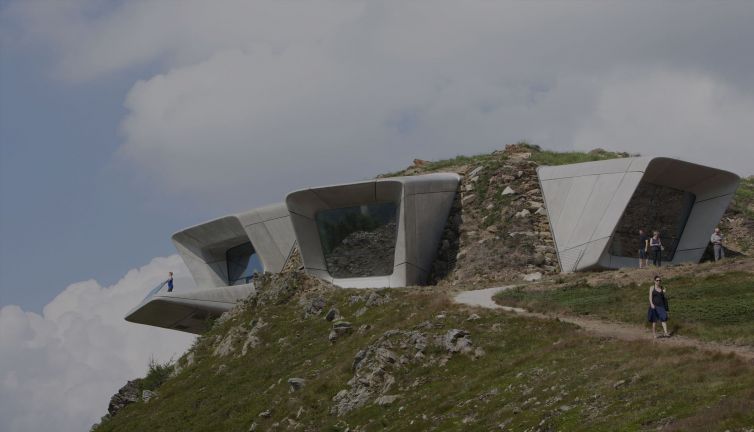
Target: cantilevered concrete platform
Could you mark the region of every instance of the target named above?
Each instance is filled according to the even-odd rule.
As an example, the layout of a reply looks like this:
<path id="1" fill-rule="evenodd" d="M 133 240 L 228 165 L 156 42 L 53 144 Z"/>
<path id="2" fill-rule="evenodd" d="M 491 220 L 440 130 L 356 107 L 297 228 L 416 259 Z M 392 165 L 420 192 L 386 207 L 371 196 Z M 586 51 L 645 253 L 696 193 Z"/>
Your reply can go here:
<path id="1" fill-rule="evenodd" d="M 727 171 L 664 157 L 636 157 L 549 167 L 543 166 L 537 170 L 562 272 L 569 272 L 601 268 L 634 267 L 638 265 L 639 228 L 650 234 L 655 230 L 660 231 L 664 247 L 663 262 L 670 264 L 700 261 L 712 232 L 733 197 L 739 182 L 739 177 Z"/>
<path id="2" fill-rule="evenodd" d="M 181 291 L 179 285 L 174 292 L 167 293 L 164 283 L 152 290 L 142 302 L 128 313 L 125 320 L 133 322 L 195 333 L 204 331 L 208 320 L 230 309 L 239 301 L 246 298 L 254 291 L 253 272 L 281 272 L 295 244 L 295 236 L 291 226 L 287 208 L 284 204 L 276 204 L 220 218 L 182 230 L 173 235 L 172 240 L 196 283 L 197 290 Z"/>
<path id="3" fill-rule="evenodd" d="M 347 184 L 311 188 L 292 192 L 287 196 L 286 201 L 306 271 L 341 287 L 363 288 L 374 287 L 400 287 L 424 283 L 430 271 L 461 177 L 454 173 L 438 173 L 418 176 L 386 178 Z"/>

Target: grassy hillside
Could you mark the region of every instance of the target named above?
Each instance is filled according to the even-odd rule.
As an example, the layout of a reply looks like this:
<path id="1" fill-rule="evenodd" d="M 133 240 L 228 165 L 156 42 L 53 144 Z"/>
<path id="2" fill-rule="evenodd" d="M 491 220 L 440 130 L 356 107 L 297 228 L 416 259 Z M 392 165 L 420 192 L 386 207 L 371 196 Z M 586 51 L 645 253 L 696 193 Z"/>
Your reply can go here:
<path id="1" fill-rule="evenodd" d="M 331 290 L 300 274 L 265 279 L 259 295 L 225 322 L 219 323 L 179 360 L 180 371 L 157 389 L 158 397 L 130 405 L 96 431 L 234 431 L 265 430 L 339 431 L 494 430 L 740 430 L 754 423 L 754 366 L 735 358 L 649 344 L 592 338 L 570 325 L 555 321 L 540 321 L 480 310 L 477 316 L 450 303 L 445 295 L 429 289 L 378 291 L 371 295 L 365 290 Z M 336 307 L 353 330 L 332 343 L 327 339 L 334 324 L 323 318 L 331 307 Z M 456 328 L 469 333 L 449 345 L 445 339 Z M 288 383 L 289 378 L 304 378 L 305 384 L 295 392 Z M 332 399 L 344 393 L 358 402 L 350 405 Z"/>
<path id="2" fill-rule="evenodd" d="M 605 273 L 560 276 L 547 217 L 543 212 L 535 167 L 625 157 L 629 154 L 603 151 L 556 153 L 522 142 L 487 155 L 463 156 L 437 162 L 416 160 L 411 167 L 384 176 L 413 175 L 446 170 L 464 175 L 431 274 L 432 287 L 377 291 L 337 289 L 293 270 L 299 266 L 290 262 L 284 275 L 264 275 L 257 283 L 259 292 L 231 313 L 225 315 L 174 365 L 151 365 L 147 379 L 137 382 L 139 390 L 156 389 L 157 396 L 131 404 L 98 426 L 96 431 L 325 431 L 510 430 L 514 431 L 693 430 L 754 431 L 754 365 L 736 357 L 646 342 L 631 342 L 595 337 L 572 325 L 554 320 L 540 320 L 492 311 L 471 311 L 450 303 L 449 293 L 459 289 L 509 284 L 532 272 L 544 273 L 543 287 L 560 279 L 559 289 L 507 292 L 501 301 L 538 310 L 591 315 L 631 324 L 645 320 L 647 287 L 630 284 L 648 277 L 614 272 L 615 278 L 602 277 Z M 705 264 L 669 281 L 672 323 L 682 335 L 717 341 L 754 344 L 753 275 L 749 270 L 733 272 L 725 265 Z M 738 251 L 751 242 L 754 187 L 750 178 L 744 182 L 721 225 Z"/>
<path id="3" fill-rule="evenodd" d="M 735 272 L 724 274 L 714 274 L 704 277 L 678 277 L 664 280 L 671 310 L 670 327 L 681 334 L 701 339 L 736 344 L 754 345 L 754 273 Z M 592 286 L 578 282 L 552 289 L 527 290 L 523 287 L 499 293 L 495 300 L 502 304 L 517 306 L 540 312 L 557 312 L 578 315 L 588 315 L 603 319 L 641 325 L 646 319 L 650 281 L 641 285 L 618 286 L 613 284 Z"/>

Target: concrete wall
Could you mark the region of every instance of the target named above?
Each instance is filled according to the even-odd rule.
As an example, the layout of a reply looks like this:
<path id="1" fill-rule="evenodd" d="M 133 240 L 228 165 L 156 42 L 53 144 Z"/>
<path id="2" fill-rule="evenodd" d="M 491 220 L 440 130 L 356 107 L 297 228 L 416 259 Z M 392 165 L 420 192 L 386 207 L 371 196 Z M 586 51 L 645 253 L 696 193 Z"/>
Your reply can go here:
<path id="1" fill-rule="evenodd" d="M 671 264 L 686 262 L 698 262 L 705 249 L 712 231 L 727 207 L 738 185 L 739 177 L 730 172 L 668 158 L 636 157 L 549 167 L 541 167 L 537 170 L 562 271 L 568 272 L 598 268 L 615 268 L 638 266 L 638 259 L 613 256 L 609 254 L 609 245 L 616 227 L 640 182 L 646 182 L 690 192 L 697 196 Z"/>
<path id="2" fill-rule="evenodd" d="M 173 243 L 190 271 L 197 286 L 202 288 L 228 286 L 226 253 L 229 248 L 250 240 L 266 271 L 273 272 L 281 271 L 295 243 L 295 235 L 291 226 L 286 205 L 276 204 L 220 218 L 179 231 L 172 236 Z"/>
<path id="3" fill-rule="evenodd" d="M 387 178 L 354 183 L 306 189 L 289 193 L 286 202 L 303 260 L 307 272 L 342 287 L 365 288 L 372 287 L 400 287 L 423 283 L 427 278 L 441 238 L 444 227 L 456 193 L 460 177 L 453 173 L 440 173 L 419 176 Z M 328 271 L 315 219 L 317 213 L 324 210 L 350 207 L 379 202 L 395 202 L 398 207 L 398 222 L 393 271 L 391 275 L 353 278 L 335 278 Z"/>
<path id="4" fill-rule="evenodd" d="M 196 333 L 204 332 L 208 318 L 216 317 L 230 309 L 239 301 L 248 297 L 254 290 L 254 284 L 228 286 L 226 252 L 230 248 L 246 242 L 251 242 L 266 272 L 278 272 L 283 269 L 296 241 L 286 206 L 282 203 L 220 218 L 179 231 L 172 236 L 173 243 L 187 266 L 198 288 L 192 291 L 182 291 L 176 286 L 177 291 L 168 293 L 164 287 L 149 295 L 126 315 L 126 321 Z"/>

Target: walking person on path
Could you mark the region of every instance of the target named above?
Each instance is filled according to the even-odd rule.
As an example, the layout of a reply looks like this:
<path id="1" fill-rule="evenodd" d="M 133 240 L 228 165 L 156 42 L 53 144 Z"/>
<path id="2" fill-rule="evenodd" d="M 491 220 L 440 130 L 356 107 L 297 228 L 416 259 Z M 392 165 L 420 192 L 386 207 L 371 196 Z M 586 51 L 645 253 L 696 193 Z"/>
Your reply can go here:
<path id="1" fill-rule="evenodd" d="M 714 258 L 716 262 L 723 259 L 724 257 L 723 240 L 723 236 L 719 227 L 716 227 L 710 239 L 711 243 L 713 244 Z"/>
<path id="2" fill-rule="evenodd" d="M 167 292 L 172 292 L 174 286 L 173 281 L 173 272 L 169 272 L 169 277 L 167 281 L 168 288 Z"/>
<path id="3" fill-rule="evenodd" d="M 639 249 L 639 268 L 647 268 L 647 263 L 649 248 L 649 237 L 642 228 L 639 231 L 640 248 Z"/>
<path id="4" fill-rule="evenodd" d="M 652 253 L 653 265 L 657 267 L 661 267 L 662 252 L 664 248 L 661 241 L 659 231 L 654 231 L 653 236 L 649 241 L 649 245 L 651 249 Z"/>
<path id="5" fill-rule="evenodd" d="M 649 300 L 648 321 L 652 323 L 652 329 L 653 335 L 656 339 L 658 336 L 656 332 L 656 322 L 660 320 L 664 334 L 660 337 L 670 337 L 667 328 L 667 324 L 669 308 L 664 289 L 661 284 L 661 277 L 657 274 L 654 278 L 654 285 L 649 290 Z"/>

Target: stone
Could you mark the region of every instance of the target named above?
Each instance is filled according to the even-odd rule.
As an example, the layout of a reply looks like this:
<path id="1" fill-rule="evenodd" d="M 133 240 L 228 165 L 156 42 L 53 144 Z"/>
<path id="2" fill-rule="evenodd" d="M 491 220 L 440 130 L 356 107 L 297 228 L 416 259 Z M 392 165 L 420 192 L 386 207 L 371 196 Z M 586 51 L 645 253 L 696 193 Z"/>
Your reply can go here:
<path id="1" fill-rule="evenodd" d="M 130 380 L 122 387 L 121 387 L 117 393 L 111 397 L 108 408 L 108 414 L 114 417 L 117 413 L 128 405 L 138 401 L 140 396 L 139 391 L 139 386 L 140 380 Z"/>
<path id="2" fill-rule="evenodd" d="M 616 389 L 626 384 L 626 380 L 620 380 L 615 383 L 614 382 L 613 388 Z"/>
<path id="3" fill-rule="evenodd" d="M 541 215 L 545 216 L 547 215 L 547 211 L 546 211 L 545 207 L 540 207 L 533 213 L 536 215 Z"/>
<path id="4" fill-rule="evenodd" d="M 469 194 L 469 195 L 464 196 L 461 201 L 462 206 L 465 206 L 471 204 L 476 201 L 477 196 L 473 194 Z"/>
<path id="5" fill-rule="evenodd" d="M 157 396 L 157 393 L 153 391 L 147 390 L 143 390 L 142 393 L 141 397 L 144 402 L 148 402 L 153 398 Z"/>
<path id="6" fill-rule="evenodd" d="M 483 166 L 478 166 L 469 173 L 466 176 L 470 178 L 477 176 L 483 169 Z"/>
<path id="7" fill-rule="evenodd" d="M 338 335 L 334 330 L 331 330 L 328 336 L 328 340 L 332 343 L 336 342 Z"/>
<path id="8" fill-rule="evenodd" d="M 397 395 L 385 395 L 378 397 L 375 401 L 376 404 L 380 406 L 388 406 L 394 403 L 401 396 Z"/>
<path id="9" fill-rule="evenodd" d="M 545 255 L 544 255 L 541 253 L 535 253 L 533 257 L 533 262 L 535 265 L 540 266 L 544 264 L 545 262 Z"/>
<path id="10" fill-rule="evenodd" d="M 501 195 L 504 196 L 516 194 L 516 193 L 510 186 L 506 186 L 506 188 L 502 191 Z"/>
<path id="11" fill-rule="evenodd" d="M 467 318 L 467 321 L 475 321 L 481 319 L 481 318 L 478 314 L 474 313 Z"/>
<path id="12" fill-rule="evenodd" d="M 344 321 L 336 321 L 333 325 L 332 330 L 339 336 L 340 336 L 351 333 L 352 329 L 352 325 L 350 322 Z"/>
<path id="13" fill-rule="evenodd" d="M 356 317 L 359 317 L 366 313 L 368 310 L 369 309 L 365 306 L 360 308 L 354 313 L 355 318 Z"/>
<path id="14" fill-rule="evenodd" d="M 522 218 L 527 217 L 531 214 L 529 210 L 528 209 L 524 209 L 515 214 L 514 217 L 518 218 Z"/>
<path id="15" fill-rule="evenodd" d="M 269 410 L 265 410 L 258 414 L 259 417 L 268 418 L 271 416 L 271 411 Z"/>
<path id="16" fill-rule="evenodd" d="M 305 386 L 306 382 L 306 380 L 302 378 L 298 378 L 294 377 L 295 378 L 289 378 L 287 381 L 290 387 L 289 393 L 290 392 L 292 393 L 299 390 Z"/>
<path id="17" fill-rule="evenodd" d="M 471 341 L 468 337 L 469 333 L 464 330 L 456 329 L 452 329 L 445 333 L 443 340 L 443 345 L 446 350 L 452 353 L 465 351 L 470 350 Z"/>
<path id="18" fill-rule="evenodd" d="M 332 321 L 336 320 L 340 318 L 340 315 L 338 309 L 333 307 L 329 309 L 324 318 L 328 321 Z"/>
<path id="19" fill-rule="evenodd" d="M 533 273 L 527 274 L 523 276 L 523 279 L 528 282 L 532 282 L 540 280 L 543 276 L 541 272 L 535 272 Z"/>
<path id="20" fill-rule="evenodd" d="M 543 203 L 535 201 L 529 201 L 529 208 L 534 209 L 538 209 L 543 207 Z"/>
<path id="21" fill-rule="evenodd" d="M 466 184 L 464 187 L 464 191 L 467 192 L 472 192 L 474 188 L 475 187 L 471 184 Z"/>

